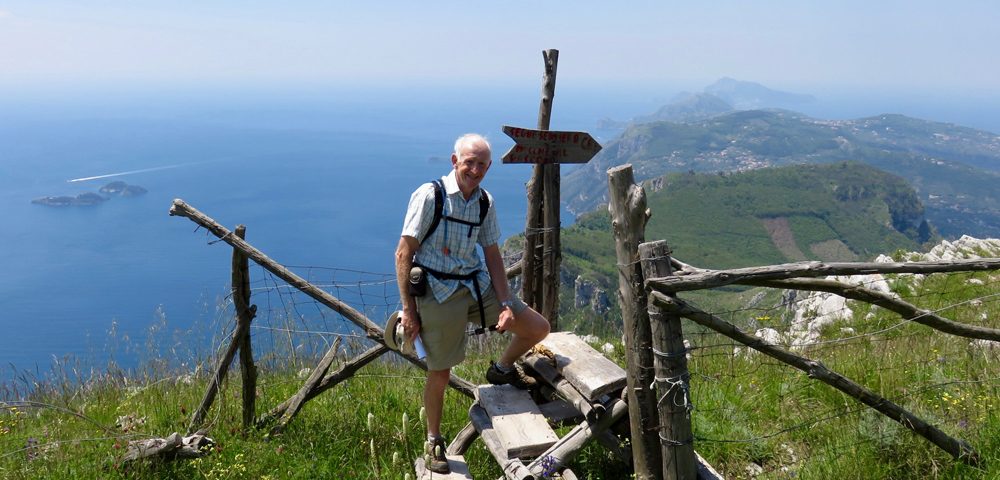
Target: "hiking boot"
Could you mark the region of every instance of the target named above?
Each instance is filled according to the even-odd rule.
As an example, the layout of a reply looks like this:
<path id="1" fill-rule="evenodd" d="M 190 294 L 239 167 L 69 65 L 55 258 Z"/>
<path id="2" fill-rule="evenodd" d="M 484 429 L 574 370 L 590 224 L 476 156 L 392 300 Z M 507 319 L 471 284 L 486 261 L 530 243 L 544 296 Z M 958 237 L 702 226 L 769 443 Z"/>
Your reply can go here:
<path id="1" fill-rule="evenodd" d="M 497 385 L 510 384 L 522 390 L 534 387 L 537 383 L 534 378 L 526 374 L 520 366 L 515 364 L 506 372 L 502 372 L 497 363 L 491 361 L 491 365 L 486 373 L 486 379 L 492 384 Z"/>
<path id="2" fill-rule="evenodd" d="M 424 458 L 426 468 L 432 472 L 442 474 L 450 474 L 450 468 L 445 452 L 446 447 L 443 438 L 437 436 L 433 441 L 429 440 L 425 442 L 424 448 L 425 452 Z"/>

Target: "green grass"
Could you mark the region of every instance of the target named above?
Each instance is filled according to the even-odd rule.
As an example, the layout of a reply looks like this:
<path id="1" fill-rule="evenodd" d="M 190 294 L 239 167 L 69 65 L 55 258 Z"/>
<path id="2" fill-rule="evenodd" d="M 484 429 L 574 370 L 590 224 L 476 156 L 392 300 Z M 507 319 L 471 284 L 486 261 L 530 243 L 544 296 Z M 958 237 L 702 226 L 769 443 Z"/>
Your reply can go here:
<path id="1" fill-rule="evenodd" d="M 239 371 L 232 372 L 206 420 L 209 435 L 217 442 L 210 454 L 197 460 L 120 462 L 129 440 L 167 436 L 173 432 L 185 433 L 192 412 L 202 399 L 207 379 L 202 374 L 189 383 L 176 373 L 158 378 L 129 379 L 111 374 L 74 387 L 38 389 L 30 398 L 31 405 L 21 402 L 0 403 L 0 479 L 66 478 L 128 478 L 283 479 L 287 478 L 404 479 L 407 472 L 413 476 L 413 462 L 422 452 L 425 428 L 421 418 L 423 371 L 391 359 L 385 361 L 376 361 L 363 368 L 356 376 L 306 403 L 283 434 L 270 438 L 266 429 L 242 431 Z M 258 415 L 294 394 L 304 380 L 294 371 L 264 371 L 258 383 Z M 623 470 L 598 446 L 582 450 L 573 466 L 582 478 L 602 478 L 602 472 Z M 443 432 L 449 440 L 468 422 L 467 412 L 472 400 L 451 389 L 446 392 Z M 476 383 L 485 383 L 483 375 L 499 344 L 495 340 L 472 349 L 474 354 L 455 370 L 457 374 Z M 498 478 L 503 472 L 478 440 L 465 455 L 475 478 Z M 115 424 L 126 415 L 134 425 L 127 430 Z"/>
<path id="2" fill-rule="evenodd" d="M 748 478 L 746 467 L 752 463 L 762 467 L 760 478 L 913 478 L 988 479 L 1000 476 L 1000 385 L 996 373 L 1000 354 L 971 348 L 968 340 L 940 333 L 880 311 L 869 317 L 868 309 L 855 306 L 856 316 L 825 329 L 821 343 L 799 351 L 894 402 L 977 449 L 985 462 L 981 469 L 965 466 L 927 441 L 836 390 L 763 355 L 734 355 L 732 341 L 685 322 L 685 338 L 696 346 L 689 361 L 693 426 L 697 450 L 728 478 Z M 0 409 L 0 478 L 203 478 L 207 479 L 350 478 L 404 479 L 421 450 L 424 432 L 420 414 L 423 373 L 410 365 L 388 360 L 374 362 L 351 379 L 308 402 L 283 435 L 269 438 L 265 430 L 242 431 L 238 372 L 232 372 L 208 417 L 209 434 L 218 443 L 209 456 L 193 461 L 120 463 L 128 441 L 184 431 L 206 387 L 204 372 L 186 381 L 185 373 L 155 368 L 133 378 L 114 370 L 80 384 L 61 374 L 37 385 L 26 403 L 10 402 Z M 1000 289 L 998 273 L 931 275 L 915 285 L 908 276 L 889 279 L 899 293 L 913 303 L 964 323 L 1000 328 L 1000 303 L 993 297 Z M 681 295 L 749 331 L 762 326 L 784 328 L 787 317 L 776 305 L 778 292 L 744 288 L 722 295 L 709 291 Z M 300 387 L 299 365 L 262 371 L 259 387 L 258 414 L 288 398 Z M 626 478 L 629 471 L 596 444 L 582 451 L 571 466 L 581 478 Z M 621 365 L 625 360 L 618 327 L 577 311 L 563 317 L 579 334 L 595 333 L 616 346 L 610 357 Z M 455 373 L 477 383 L 500 345 L 493 341 L 472 346 L 470 357 Z M 446 395 L 444 433 L 450 438 L 467 423 L 468 398 L 450 389 Z M 476 478 L 498 478 L 503 473 L 478 440 L 465 456 Z M 754 298 L 758 309 L 740 309 Z M 848 325 L 855 334 L 840 333 Z"/>
<path id="3" fill-rule="evenodd" d="M 967 339 L 940 333 L 918 324 L 903 322 L 896 315 L 876 310 L 874 316 L 866 319 L 868 309 L 855 305 L 855 317 L 825 329 L 822 343 L 798 351 L 907 409 L 949 434 L 970 443 L 984 459 L 984 468 L 977 469 L 953 460 L 949 455 L 907 429 L 836 390 L 764 355 L 732 355 L 732 341 L 686 323 L 685 337 L 699 347 L 688 364 L 692 374 L 693 423 L 698 451 L 733 479 L 745 476 L 745 468 L 751 461 L 763 467 L 763 478 L 996 478 L 1000 471 L 1000 443 L 996 434 L 1000 426 L 1000 381 L 996 380 L 998 353 L 971 348 Z M 907 294 L 911 302 L 961 322 L 1000 329 L 1000 305 L 989 297 L 997 292 L 999 277 L 981 274 L 931 275 Z M 726 317 L 752 333 L 755 324 L 750 317 L 761 313 L 739 312 Z M 839 332 L 844 325 L 856 329 L 854 335 Z M 984 285 L 969 284 L 971 278 L 984 280 Z M 968 302 L 983 297 L 981 305 Z M 769 314 L 779 316 L 780 309 Z"/>

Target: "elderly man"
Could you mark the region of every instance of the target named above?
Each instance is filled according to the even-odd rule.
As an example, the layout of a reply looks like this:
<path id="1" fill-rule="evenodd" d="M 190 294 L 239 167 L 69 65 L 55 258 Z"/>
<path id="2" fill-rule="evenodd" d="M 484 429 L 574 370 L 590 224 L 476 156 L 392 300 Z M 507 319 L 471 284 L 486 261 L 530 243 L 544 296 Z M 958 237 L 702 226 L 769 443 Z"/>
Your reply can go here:
<path id="1" fill-rule="evenodd" d="M 486 139 L 479 134 L 467 134 L 457 139 L 451 159 L 453 170 L 436 182 L 423 184 L 411 195 L 400 240 L 395 255 L 397 277 L 403 306 L 400 320 L 409 342 L 419 334 L 425 346 L 428 368 L 423 398 L 427 421 L 426 466 L 433 472 L 446 473 L 450 471 L 440 430 L 444 396 L 452 367 L 464 360 L 468 324 L 473 323 L 478 333 L 494 328 L 499 332 L 512 332 L 511 340 L 499 360 L 492 363 L 485 376 L 493 384 L 512 384 L 522 389 L 530 387 L 534 381 L 522 371 L 515 361 L 549 333 L 549 322 L 510 292 L 498 243 L 500 235 L 493 198 L 480 185 L 491 165 L 491 149 Z M 477 242 L 482 248 L 485 264 L 475 249 Z M 418 286 L 411 291 L 411 283 Z"/>

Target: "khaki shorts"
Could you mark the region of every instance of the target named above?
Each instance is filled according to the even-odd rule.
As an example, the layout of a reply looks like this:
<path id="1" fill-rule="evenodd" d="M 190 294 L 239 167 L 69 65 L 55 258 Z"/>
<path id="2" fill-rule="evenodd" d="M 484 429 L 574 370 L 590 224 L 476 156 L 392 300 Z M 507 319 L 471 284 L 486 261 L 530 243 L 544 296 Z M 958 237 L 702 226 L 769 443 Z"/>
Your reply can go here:
<path id="1" fill-rule="evenodd" d="M 421 337 L 427 353 L 426 362 L 429 370 L 444 370 L 452 368 L 464 360 L 469 324 L 473 324 L 473 328 L 481 328 L 479 307 L 475 294 L 465 287 L 461 287 L 444 302 L 438 304 L 432 293 L 416 298 L 418 311 L 421 318 Z M 486 325 L 488 327 L 498 322 L 499 307 L 494 290 L 490 287 L 483 292 L 483 301 Z"/>

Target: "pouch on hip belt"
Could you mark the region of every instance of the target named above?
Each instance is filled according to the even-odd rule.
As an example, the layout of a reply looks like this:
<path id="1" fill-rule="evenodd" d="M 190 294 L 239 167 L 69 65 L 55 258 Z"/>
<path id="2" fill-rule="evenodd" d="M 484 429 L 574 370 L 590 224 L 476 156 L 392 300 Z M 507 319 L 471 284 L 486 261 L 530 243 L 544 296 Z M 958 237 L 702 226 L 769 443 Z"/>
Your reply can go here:
<path id="1" fill-rule="evenodd" d="M 427 292 L 428 281 L 426 272 L 418 266 L 414 266 L 410 270 L 408 278 L 409 281 L 408 290 L 409 295 L 416 297 L 423 297 Z"/>

